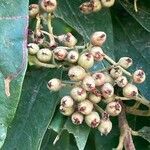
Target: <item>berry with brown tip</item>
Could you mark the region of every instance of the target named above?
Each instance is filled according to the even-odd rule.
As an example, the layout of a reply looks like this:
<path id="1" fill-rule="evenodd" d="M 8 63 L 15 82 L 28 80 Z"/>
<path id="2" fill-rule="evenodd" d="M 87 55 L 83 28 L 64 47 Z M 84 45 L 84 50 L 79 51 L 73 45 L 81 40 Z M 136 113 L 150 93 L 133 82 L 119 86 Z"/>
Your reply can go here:
<path id="1" fill-rule="evenodd" d="M 95 88 L 95 82 L 93 78 L 89 75 L 85 76 L 85 77 L 82 82 L 82 87 L 87 91 L 93 91 Z"/>
<path id="2" fill-rule="evenodd" d="M 59 111 L 60 109 L 61 114 L 65 115 L 66 116 L 71 116 L 73 113 L 75 109 L 72 107 L 66 107 L 60 106 Z"/>
<path id="3" fill-rule="evenodd" d="M 119 115 L 122 109 L 121 104 L 120 106 L 119 102 L 113 101 L 115 102 L 111 102 L 107 104 L 106 108 L 106 112 L 111 116 L 115 116 Z"/>
<path id="4" fill-rule="evenodd" d="M 47 85 L 47 88 L 52 91 L 57 91 L 61 89 L 62 85 L 61 80 L 57 79 L 58 78 L 54 78 L 50 80 L 49 81 Z"/>
<path id="5" fill-rule="evenodd" d="M 145 81 L 146 77 L 145 72 L 143 70 L 139 69 L 140 70 L 136 70 L 133 74 L 133 81 L 136 83 L 143 83 Z"/>
<path id="6" fill-rule="evenodd" d="M 37 56 L 38 60 L 42 62 L 46 62 L 46 63 L 50 61 L 52 57 L 52 51 L 47 48 L 42 48 L 44 49 L 41 49 L 37 52 Z"/>
<path id="7" fill-rule="evenodd" d="M 119 65 L 124 68 L 126 69 L 130 67 L 133 63 L 132 59 L 129 57 L 121 57 L 118 62 L 118 66 Z"/>
<path id="8" fill-rule="evenodd" d="M 130 83 L 128 83 L 123 89 L 123 95 L 128 98 L 133 98 L 138 96 L 138 88 L 134 85 Z"/>
<path id="9" fill-rule="evenodd" d="M 78 111 L 83 114 L 86 115 L 90 114 L 92 112 L 93 108 L 93 103 L 86 99 L 87 100 L 81 101 L 83 102 L 78 103 Z"/>
<path id="10" fill-rule="evenodd" d="M 82 53 L 84 54 L 80 55 L 78 62 L 79 65 L 86 69 L 87 69 L 91 68 L 94 64 L 94 58 L 92 54 L 90 53 Z"/>
<path id="11" fill-rule="evenodd" d="M 94 111 L 91 112 L 91 113 L 85 116 L 85 120 L 86 124 L 90 127 L 95 128 L 99 125 L 100 121 L 100 117 L 98 113 Z"/>
<path id="12" fill-rule="evenodd" d="M 107 99 L 108 98 L 112 97 L 114 94 L 114 87 L 109 83 L 105 83 L 101 88 L 101 92 L 103 97 Z"/>
<path id="13" fill-rule="evenodd" d="M 96 86 L 100 86 L 104 84 L 106 80 L 105 74 L 100 72 L 96 72 L 98 73 L 94 73 L 92 76 L 93 80 L 94 78 L 95 84 Z"/>
<path id="14" fill-rule="evenodd" d="M 118 86 L 122 88 L 126 86 L 128 82 L 127 78 L 125 77 L 127 76 L 122 76 L 118 77 L 115 81 Z"/>
<path id="15" fill-rule="evenodd" d="M 61 105 L 64 107 L 73 107 L 74 103 L 74 100 L 70 97 L 72 96 L 64 96 L 61 100 Z"/>
<path id="16" fill-rule="evenodd" d="M 68 51 L 67 60 L 68 62 L 72 63 L 76 63 L 77 62 L 79 57 L 79 53 L 77 51 L 73 50 L 69 52 Z"/>
<path id="17" fill-rule="evenodd" d="M 110 132 L 112 129 L 112 123 L 109 119 L 105 120 L 106 119 L 101 119 L 100 126 L 99 124 L 98 129 L 101 133 L 101 135 L 107 135 L 109 132 L 110 134 Z"/>
<path id="18" fill-rule="evenodd" d="M 91 37 L 91 41 L 90 39 L 92 45 L 95 46 L 102 46 L 103 44 L 106 40 L 106 33 L 101 31 L 96 31 L 98 32 L 94 32 Z"/>
<path id="19" fill-rule="evenodd" d="M 97 12 L 101 10 L 102 6 L 100 1 L 98 0 L 91 0 L 90 3 L 91 3 L 92 11 L 93 12 Z"/>
<path id="20" fill-rule="evenodd" d="M 84 117 L 81 113 L 77 112 L 74 112 L 71 117 L 72 123 L 78 125 L 83 123 Z"/>
<path id="21" fill-rule="evenodd" d="M 82 88 L 80 87 L 74 87 L 70 92 L 70 94 L 73 99 L 78 102 L 84 101 L 86 99 L 87 95 L 86 91 Z"/>
<path id="22" fill-rule="evenodd" d="M 58 47 L 53 50 L 54 57 L 55 59 L 60 61 L 65 60 L 66 57 L 68 53 L 66 49 L 62 47 Z"/>
<path id="23" fill-rule="evenodd" d="M 39 51 L 39 46 L 35 43 L 29 43 L 27 46 L 29 54 L 34 55 Z"/>
<path id="24" fill-rule="evenodd" d="M 70 47 L 71 47 L 71 48 L 75 46 L 77 42 L 77 39 L 71 34 L 73 33 L 67 32 L 69 33 L 58 36 L 58 38 L 59 42 L 63 43 L 65 46 Z"/>
<path id="25" fill-rule="evenodd" d="M 93 56 L 95 61 L 102 61 L 103 60 L 105 55 L 103 51 L 100 47 L 96 46 L 95 46 L 91 48 L 90 52 Z"/>
<path id="26" fill-rule="evenodd" d="M 93 8 L 91 4 L 91 2 L 85 2 L 81 4 L 79 8 L 82 13 L 85 14 L 90 14 L 92 12 Z"/>
<path id="27" fill-rule="evenodd" d="M 121 76 L 122 76 L 123 72 L 122 71 L 119 67 L 115 66 L 117 67 L 113 67 L 110 71 L 110 75 L 115 79 Z"/>
<path id="28" fill-rule="evenodd" d="M 55 0 L 41 0 L 40 5 L 43 10 L 48 13 L 51 13 L 55 11 L 57 7 L 57 1 Z"/>
<path id="29" fill-rule="evenodd" d="M 36 16 L 39 12 L 39 5 L 35 4 L 31 4 L 29 7 L 29 16 L 32 17 L 36 17 Z"/>
<path id="30" fill-rule="evenodd" d="M 68 72 L 68 77 L 69 75 L 70 80 L 74 81 L 78 81 L 83 80 L 83 79 L 86 75 L 85 69 L 84 69 L 80 66 L 74 66 L 70 68 Z"/>

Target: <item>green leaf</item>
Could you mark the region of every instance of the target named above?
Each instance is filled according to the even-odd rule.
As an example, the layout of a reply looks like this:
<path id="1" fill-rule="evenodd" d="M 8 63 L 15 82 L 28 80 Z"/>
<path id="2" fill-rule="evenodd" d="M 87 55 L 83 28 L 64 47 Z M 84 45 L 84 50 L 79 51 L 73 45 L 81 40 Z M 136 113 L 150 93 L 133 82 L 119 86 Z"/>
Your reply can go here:
<path id="1" fill-rule="evenodd" d="M 90 130 L 90 129 L 87 125 L 83 124 L 78 126 L 79 125 L 74 125 L 69 118 L 64 126 L 64 130 L 65 129 L 70 133 L 74 135 L 77 145 L 79 150 L 84 150 L 88 137 Z"/>
<path id="2" fill-rule="evenodd" d="M 18 104 L 20 96 L 23 81 L 25 73 L 27 62 L 27 56 L 26 41 L 28 21 L 28 0 L 21 1 L 19 0 L 14 1 L 12 0 L 7 1 L 3 0 L 2 0 L 0 2 L 1 9 L 0 10 L 0 42 L 1 40 L 0 49 L 0 102 L 0 136 L 0 148 L 3 144 L 7 133 L 7 129 L 11 122 L 15 114 Z M 11 81 L 10 83 L 9 85 L 9 81 Z"/>
<path id="3" fill-rule="evenodd" d="M 50 92 L 47 88 L 46 84 L 51 78 L 56 77 L 61 78 L 61 69 L 50 69 L 52 70 L 44 69 L 33 69 L 32 67 L 32 71 L 30 70 L 26 73 L 26 77 L 24 81 L 23 90 L 23 92 L 21 96 L 21 101 L 20 101 L 18 109 L 16 113 L 16 117 L 14 119 L 11 127 L 8 131 L 8 137 L 6 138 L 6 142 L 4 143 L 3 150 L 7 149 L 8 150 L 16 149 L 27 150 L 36 150 L 40 148 L 42 140 L 55 111 L 56 106 L 59 100 L 60 100 L 59 95 L 57 92 Z"/>
<path id="4" fill-rule="evenodd" d="M 147 10 L 146 9 L 143 5 L 142 7 L 142 4 L 139 4 L 138 0 L 137 3 L 138 12 L 135 12 L 134 7 L 135 6 L 128 1 L 123 1 L 121 0 L 119 1 L 120 3 L 133 18 L 137 21 L 138 21 L 138 22 L 143 28 L 149 32 L 150 32 L 150 12 Z M 148 3 L 149 3 L 147 0 L 146 5 L 146 7 Z"/>
<path id="5" fill-rule="evenodd" d="M 150 127 L 144 127 L 138 131 L 139 136 L 140 136 L 146 140 L 150 143 Z"/>

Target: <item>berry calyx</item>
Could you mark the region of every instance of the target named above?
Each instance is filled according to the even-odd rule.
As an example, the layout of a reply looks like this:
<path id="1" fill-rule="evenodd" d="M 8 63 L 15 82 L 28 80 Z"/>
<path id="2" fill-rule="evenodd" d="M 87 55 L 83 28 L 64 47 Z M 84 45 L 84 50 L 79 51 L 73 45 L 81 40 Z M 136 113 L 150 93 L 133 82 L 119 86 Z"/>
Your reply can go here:
<path id="1" fill-rule="evenodd" d="M 84 117 L 81 113 L 77 112 L 74 112 L 71 117 L 72 123 L 78 125 L 79 125 L 83 123 Z"/>
<path id="2" fill-rule="evenodd" d="M 126 69 L 130 67 L 133 63 L 132 59 L 129 57 L 121 57 L 118 62 L 118 66 L 119 65 L 124 68 Z"/>
<path id="3" fill-rule="evenodd" d="M 119 77 L 115 80 L 115 81 L 118 86 L 122 88 L 126 86 L 128 82 L 127 78 L 125 76 L 121 76 Z"/>
<path id="4" fill-rule="evenodd" d="M 143 70 L 139 69 L 140 70 L 136 70 L 133 74 L 133 81 L 136 83 L 143 83 L 145 81 L 146 77 L 145 72 Z"/>
<path id="5" fill-rule="evenodd" d="M 100 86 L 104 84 L 106 80 L 105 74 L 100 72 L 96 72 L 98 73 L 94 73 L 92 76 L 93 80 L 94 78 L 95 84 L 96 86 Z"/>
<path id="6" fill-rule="evenodd" d="M 40 5 L 43 10 L 48 13 L 51 13 L 55 11 L 57 7 L 57 1 L 55 0 L 41 0 Z"/>
<path id="7" fill-rule="evenodd" d="M 86 99 L 87 100 L 81 101 L 83 102 L 78 103 L 78 111 L 83 114 L 86 115 L 90 114 L 92 112 L 93 108 L 93 103 Z"/>
<path id="8" fill-rule="evenodd" d="M 106 108 L 106 112 L 111 116 L 115 116 L 119 115 L 122 109 L 121 104 L 120 106 L 119 102 L 113 101 L 115 102 L 111 102 L 107 104 Z"/>
<path id="9" fill-rule="evenodd" d="M 90 3 L 91 3 L 92 11 L 95 12 L 99 12 L 97 11 L 101 10 L 102 6 L 100 1 L 98 0 L 91 0 Z"/>
<path id="10" fill-rule="evenodd" d="M 29 16 L 32 17 L 36 17 L 36 16 L 39 12 L 40 8 L 39 10 L 39 5 L 35 4 L 31 4 L 29 7 Z"/>
<path id="11" fill-rule="evenodd" d="M 73 50 L 69 52 L 68 51 L 67 60 L 68 62 L 72 63 L 76 63 L 77 62 L 79 57 L 79 53 L 77 51 Z"/>
<path id="12" fill-rule="evenodd" d="M 123 72 L 122 71 L 119 67 L 115 66 L 117 67 L 113 67 L 110 71 L 110 75 L 115 79 L 121 76 L 122 76 Z"/>

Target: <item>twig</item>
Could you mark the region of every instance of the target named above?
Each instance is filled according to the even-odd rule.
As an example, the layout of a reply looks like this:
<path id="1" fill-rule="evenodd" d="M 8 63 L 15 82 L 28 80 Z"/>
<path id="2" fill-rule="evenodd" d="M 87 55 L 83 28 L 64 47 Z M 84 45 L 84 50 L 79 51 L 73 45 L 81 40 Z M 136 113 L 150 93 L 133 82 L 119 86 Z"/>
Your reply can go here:
<path id="1" fill-rule="evenodd" d="M 98 112 L 103 113 L 105 112 L 101 107 L 96 104 L 93 104 L 95 108 Z"/>
<path id="2" fill-rule="evenodd" d="M 137 5 L 137 0 L 134 0 L 134 8 L 135 12 L 138 12 Z"/>

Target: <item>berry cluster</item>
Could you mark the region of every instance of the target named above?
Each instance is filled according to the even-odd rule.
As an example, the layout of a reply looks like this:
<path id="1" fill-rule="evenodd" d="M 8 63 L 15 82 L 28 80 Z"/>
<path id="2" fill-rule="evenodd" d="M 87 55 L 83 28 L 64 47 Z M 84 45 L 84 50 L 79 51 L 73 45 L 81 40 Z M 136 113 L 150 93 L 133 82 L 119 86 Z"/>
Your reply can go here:
<path id="1" fill-rule="evenodd" d="M 90 0 L 90 1 L 82 3 L 80 6 L 80 11 L 85 14 L 89 14 L 93 12 L 97 12 L 101 10 L 103 6 L 104 7 L 110 7 L 114 5 L 115 1 L 116 0 Z"/>
<path id="2" fill-rule="evenodd" d="M 118 62 L 114 62 L 110 57 L 105 54 L 101 47 L 106 40 L 106 35 L 103 31 L 99 31 L 92 34 L 90 40 L 90 44 L 88 48 L 83 50 L 80 54 L 77 50 L 72 50 L 67 53 L 72 53 L 70 60 L 75 57 L 75 61 L 69 61 L 73 66 L 69 67 L 68 74 L 70 81 L 62 81 L 55 78 L 50 80 L 47 85 L 48 89 L 52 91 L 56 91 L 60 90 L 64 86 L 71 86 L 70 94 L 65 96 L 61 99 L 60 106 L 60 111 L 63 115 L 67 116 L 71 116 L 71 119 L 73 123 L 78 125 L 83 123 L 83 120 L 90 127 L 94 128 L 98 128 L 101 133 L 107 135 L 111 131 L 112 127 L 112 123 L 109 118 L 109 116 L 116 116 L 120 114 L 122 107 L 119 101 L 123 99 L 135 99 L 139 96 L 138 89 L 133 83 L 143 83 L 146 76 L 143 70 L 140 69 L 135 71 L 133 74 L 129 73 L 126 69 L 132 65 L 133 63 L 132 59 L 128 57 L 124 57 L 120 58 Z M 111 65 L 107 68 L 103 70 L 100 70 L 93 72 L 88 69 L 93 68 L 94 62 L 100 62 L 104 60 L 107 60 Z M 106 104 L 104 110 L 99 106 L 104 102 Z M 116 94 L 118 89 L 122 90 L 121 96 Z"/>

